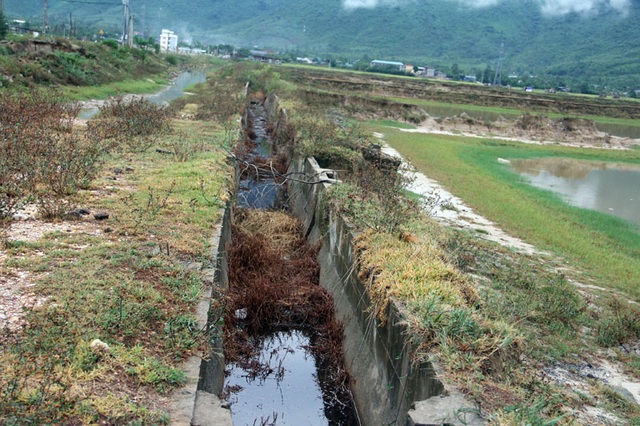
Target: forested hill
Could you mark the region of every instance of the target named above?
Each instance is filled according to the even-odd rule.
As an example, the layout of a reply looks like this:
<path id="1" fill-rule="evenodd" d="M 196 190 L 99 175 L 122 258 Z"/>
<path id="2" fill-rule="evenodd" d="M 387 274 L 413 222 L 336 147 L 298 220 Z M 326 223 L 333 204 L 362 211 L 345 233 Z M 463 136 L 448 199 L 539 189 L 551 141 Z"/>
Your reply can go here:
<path id="1" fill-rule="evenodd" d="M 640 86 L 640 0 L 298 0 L 129 0 L 137 29 L 149 29 L 154 36 L 164 27 L 177 32 L 181 40 L 195 40 L 208 44 L 230 43 L 238 46 L 285 49 L 313 53 L 330 53 L 350 59 L 363 57 L 393 59 L 448 68 L 456 62 L 462 71 L 496 66 L 504 43 L 503 73 L 564 75 L 604 84 L 611 81 L 636 88 Z M 68 21 L 70 12 L 83 24 L 118 29 L 123 19 L 122 0 L 48 0 L 48 22 Z M 4 0 L 5 13 L 11 18 L 29 18 L 42 23 L 42 1 Z M 474 8 L 473 3 L 490 5 Z"/>

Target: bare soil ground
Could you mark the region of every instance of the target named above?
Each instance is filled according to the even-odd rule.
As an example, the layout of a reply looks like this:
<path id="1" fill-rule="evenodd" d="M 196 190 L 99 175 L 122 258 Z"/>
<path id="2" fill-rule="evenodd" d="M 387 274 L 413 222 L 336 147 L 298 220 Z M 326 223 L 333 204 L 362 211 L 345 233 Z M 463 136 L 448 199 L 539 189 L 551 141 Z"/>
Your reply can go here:
<path id="1" fill-rule="evenodd" d="M 639 140 L 628 138 L 617 137 L 598 130 L 593 121 L 589 120 L 565 117 L 557 119 L 553 119 L 543 116 L 526 114 L 519 117 L 516 121 L 504 120 L 493 122 L 485 122 L 472 118 L 465 114 L 436 120 L 431 117 L 424 121 L 415 129 L 402 129 L 408 132 L 459 135 L 467 137 L 499 139 L 534 144 L 556 144 L 574 147 L 610 149 L 628 149 L 633 146 L 640 144 Z"/>

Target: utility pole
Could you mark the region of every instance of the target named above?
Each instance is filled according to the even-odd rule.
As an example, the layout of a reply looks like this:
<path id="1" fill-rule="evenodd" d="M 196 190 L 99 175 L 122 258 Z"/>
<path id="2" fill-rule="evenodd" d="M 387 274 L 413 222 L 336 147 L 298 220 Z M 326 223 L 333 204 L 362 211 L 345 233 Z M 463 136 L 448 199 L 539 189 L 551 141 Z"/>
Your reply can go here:
<path id="1" fill-rule="evenodd" d="M 495 86 L 500 86 L 501 84 L 502 72 L 502 65 L 504 58 L 504 43 L 505 42 L 501 43 L 499 59 L 497 64 L 493 82 L 494 87 Z"/>
<path id="2" fill-rule="evenodd" d="M 42 30 L 43 34 L 46 34 L 47 26 L 47 0 L 44 0 L 43 15 L 43 28 Z"/>
<path id="3" fill-rule="evenodd" d="M 128 45 L 129 47 L 133 47 L 134 42 L 133 31 L 133 22 L 134 16 L 130 14 L 129 16 L 128 31 Z"/>
<path id="4" fill-rule="evenodd" d="M 146 3 L 143 3 L 142 8 L 142 14 L 141 21 L 140 25 L 143 31 L 145 30 L 146 26 Z M 148 38 L 148 34 L 143 34 L 144 39 Z"/>
<path id="5" fill-rule="evenodd" d="M 129 0 L 122 0 L 122 3 L 124 7 L 124 25 L 122 37 L 122 43 L 123 45 L 127 43 L 127 39 L 129 34 L 129 13 L 130 15 L 129 8 Z"/>
<path id="6" fill-rule="evenodd" d="M 70 11 L 69 16 L 69 39 L 73 38 L 72 37 L 73 29 L 73 23 L 72 14 Z"/>

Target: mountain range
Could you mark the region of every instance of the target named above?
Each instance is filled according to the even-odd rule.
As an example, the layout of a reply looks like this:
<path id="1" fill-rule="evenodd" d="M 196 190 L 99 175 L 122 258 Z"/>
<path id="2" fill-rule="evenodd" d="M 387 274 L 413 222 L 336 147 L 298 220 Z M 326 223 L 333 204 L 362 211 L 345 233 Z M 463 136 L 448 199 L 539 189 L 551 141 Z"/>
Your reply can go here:
<path id="1" fill-rule="evenodd" d="M 294 0 L 128 0 L 137 30 L 157 36 L 163 27 L 175 31 L 180 41 L 210 44 L 232 44 L 239 47 L 283 50 L 315 55 L 332 55 L 352 62 L 363 58 L 395 60 L 450 69 L 454 63 L 464 72 L 501 66 L 503 74 L 546 75 L 597 84 L 640 89 L 640 0 Z M 117 32 L 123 21 L 123 0 L 48 0 L 47 11 L 48 23 L 68 22 L 70 12 L 80 25 Z M 31 19 L 37 26 L 42 24 L 43 5 L 41 0 L 4 0 L 5 15 L 11 19 Z"/>

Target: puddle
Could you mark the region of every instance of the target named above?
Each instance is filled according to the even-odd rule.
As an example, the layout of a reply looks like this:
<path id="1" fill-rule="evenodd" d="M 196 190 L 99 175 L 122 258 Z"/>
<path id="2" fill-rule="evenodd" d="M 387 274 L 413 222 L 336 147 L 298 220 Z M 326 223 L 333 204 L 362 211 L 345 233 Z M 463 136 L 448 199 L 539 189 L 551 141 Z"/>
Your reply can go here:
<path id="1" fill-rule="evenodd" d="M 542 158 L 544 159 L 514 160 L 510 162 L 514 171 L 524 177 L 534 185 L 540 188 L 550 190 L 562 196 L 566 201 L 575 206 L 613 215 L 640 225 L 640 166 L 613 163 L 580 161 L 576 160 L 559 158 Z"/>

